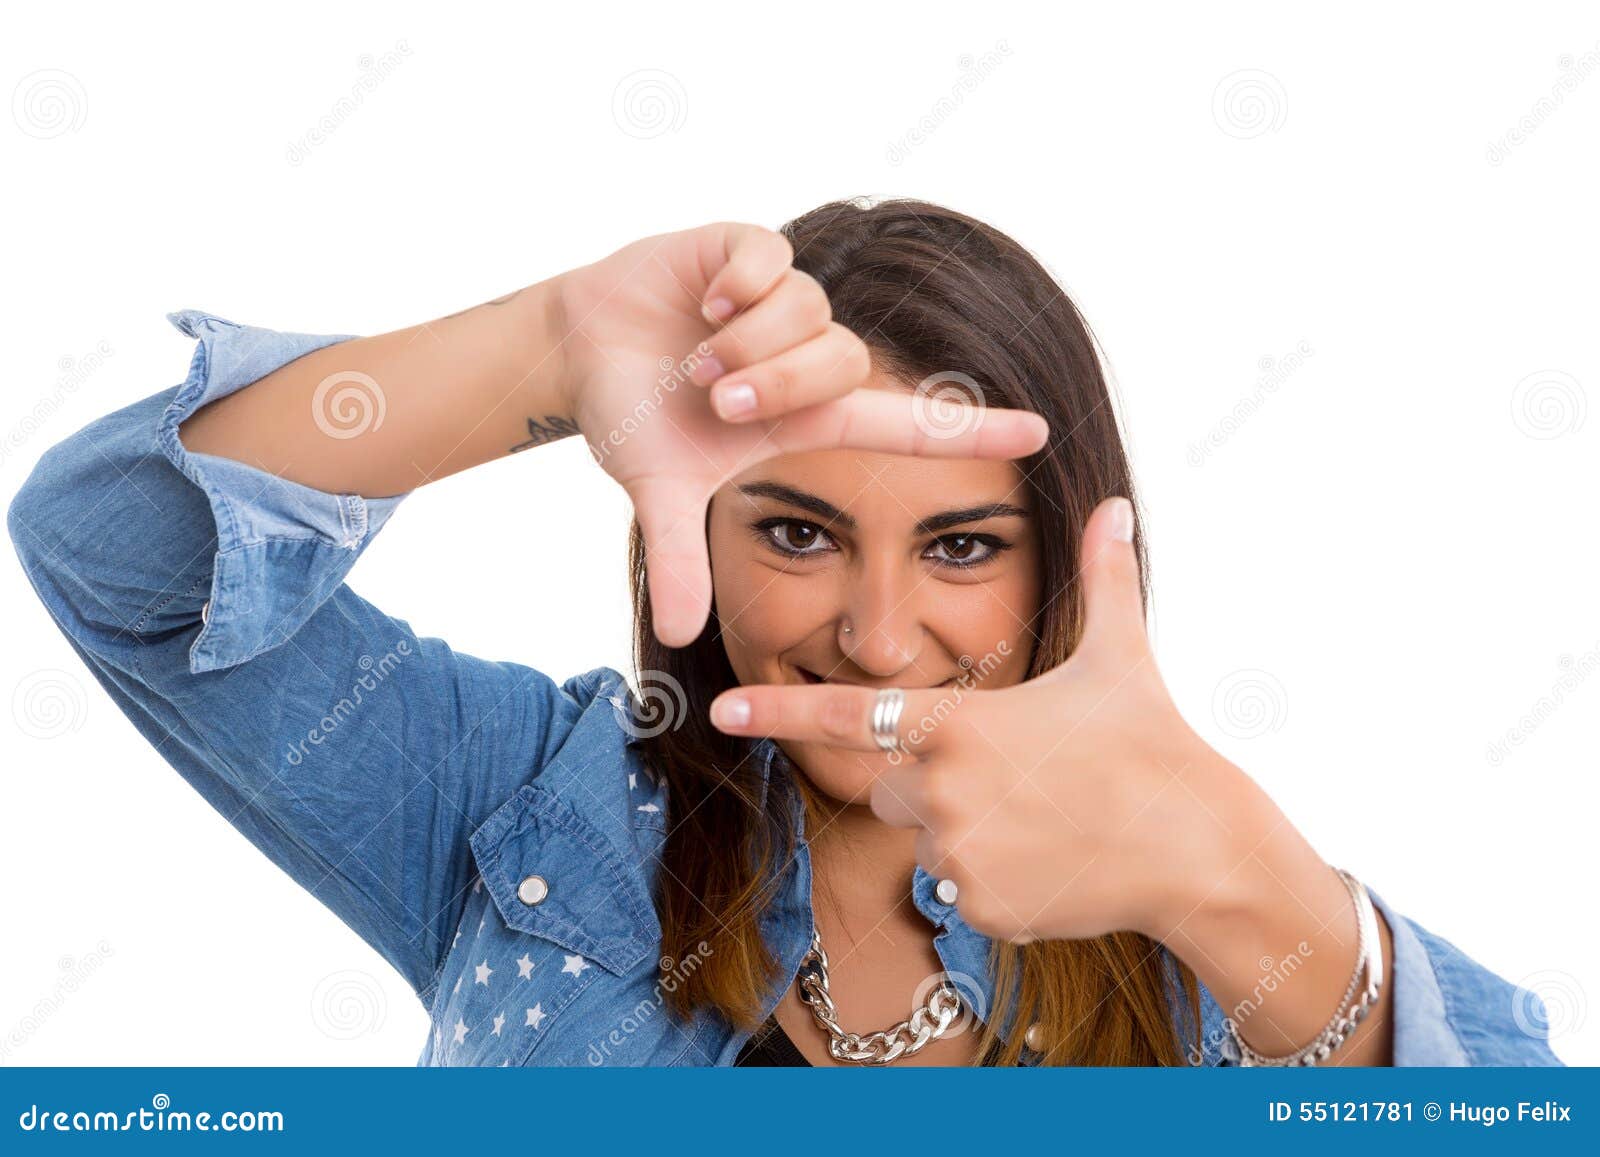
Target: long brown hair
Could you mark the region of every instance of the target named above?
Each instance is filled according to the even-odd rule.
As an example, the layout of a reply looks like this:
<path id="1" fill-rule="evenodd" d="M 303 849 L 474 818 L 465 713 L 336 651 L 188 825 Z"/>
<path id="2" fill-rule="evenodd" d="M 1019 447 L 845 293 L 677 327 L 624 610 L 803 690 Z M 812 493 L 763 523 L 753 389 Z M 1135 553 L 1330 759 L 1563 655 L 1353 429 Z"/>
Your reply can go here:
<path id="1" fill-rule="evenodd" d="M 877 370 L 912 385 L 933 375 L 958 370 L 988 405 L 1031 410 L 1047 418 L 1052 435 L 1041 453 L 1019 463 L 1031 492 L 1041 546 L 1043 603 L 1034 621 L 1030 678 L 1065 661 L 1081 639 L 1085 607 L 1077 576 L 1083 526 L 1096 504 L 1118 493 L 1135 500 L 1133 482 L 1094 339 L 1073 303 L 1041 265 L 1013 239 L 978 220 L 928 202 L 900 199 L 872 203 L 860 199 L 824 204 L 782 227 L 795 252 L 794 266 L 818 279 L 830 299 L 834 319 L 864 339 Z M 755 1029 L 780 969 L 759 929 L 794 846 L 789 789 L 806 802 L 807 830 L 817 810 L 813 787 L 784 760 L 774 761 L 767 799 L 751 742 L 720 734 L 706 719 L 711 699 L 738 683 L 721 642 L 716 608 L 701 636 L 685 648 L 667 648 L 655 640 L 646 592 L 644 543 L 636 522 L 630 537 L 630 575 L 635 613 L 635 664 L 642 677 L 676 681 L 687 706 L 680 726 L 635 741 L 649 768 L 666 782 L 668 826 L 656 897 L 666 958 L 700 958 L 692 975 L 665 996 L 671 1013 L 682 1018 L 709 1004 L 742 1029 Z M 1089 940 L 993 941 L 994 1011 L 1017 1008 L 1009 1041 L 998 1036 L 1002 1016 L 990 1014 L 979 1045 L 986 1063 L 1016 1064 L 1023 1044 L 1020 1027 L 1038 1023 L 1048 1044 L 1044 1064 L 1163 1065 L 1187 1063 L 1169 984 L 1177 982 L 1198 1047 L 1199 997 L 1194 974 L 1143 934 L 1121 932 Z M 1145 604 L 1149 591 L 1144 534 L 1137 518 L 1135 543 Z"/>

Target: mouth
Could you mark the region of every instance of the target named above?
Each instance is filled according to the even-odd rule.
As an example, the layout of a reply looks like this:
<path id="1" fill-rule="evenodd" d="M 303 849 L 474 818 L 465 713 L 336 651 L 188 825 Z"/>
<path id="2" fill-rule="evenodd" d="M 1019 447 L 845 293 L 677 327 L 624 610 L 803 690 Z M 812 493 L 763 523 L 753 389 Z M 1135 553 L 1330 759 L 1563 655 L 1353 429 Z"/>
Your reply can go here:
<path id="1" fill-rule="evenodd" d="M 825 677 L 805 668 L 796 665 L 794 669 L 799 675 L 804 684 L 823 684 L 853 686 L 861 685 L 849 680 Z M 925 688 L 918 688 L 907 685 L 901 685 L 905 690 L 938 689 L 950 687 L 956 683 L 958 676 L 953 676 L 939 683 L 930 685 Z"/>

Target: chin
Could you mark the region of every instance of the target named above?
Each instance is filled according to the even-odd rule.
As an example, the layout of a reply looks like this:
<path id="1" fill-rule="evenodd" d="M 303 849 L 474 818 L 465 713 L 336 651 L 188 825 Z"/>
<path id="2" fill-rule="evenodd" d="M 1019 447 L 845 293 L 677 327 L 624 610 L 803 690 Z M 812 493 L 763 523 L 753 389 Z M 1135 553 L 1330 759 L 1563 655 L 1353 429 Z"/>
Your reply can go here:
<path id="1" fill-rule="evenodd" d="M 887 754 L 860 752 L 806 743 L 785 745 L 785 751 L 799 771 L 815 789 L 836 802 L 869 806 L 873 784 L 882 772 L 892 767 Z"/>

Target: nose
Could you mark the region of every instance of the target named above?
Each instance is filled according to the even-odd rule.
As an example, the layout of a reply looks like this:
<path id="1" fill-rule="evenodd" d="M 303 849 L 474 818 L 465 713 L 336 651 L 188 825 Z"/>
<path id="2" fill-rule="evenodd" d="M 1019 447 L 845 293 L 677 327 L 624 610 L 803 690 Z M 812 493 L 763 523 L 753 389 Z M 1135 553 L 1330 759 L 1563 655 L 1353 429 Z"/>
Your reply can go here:
<path id="1" fill-rule="evenodd" d="M 836 629 L 839 650 L 866 675 L 883 678 L 892 677 L 915 663 L 920 653 L 924 632 L 914 591 L 906 590 L 901 584 L 875 579 L 860 581 L 845 599 Z"/>

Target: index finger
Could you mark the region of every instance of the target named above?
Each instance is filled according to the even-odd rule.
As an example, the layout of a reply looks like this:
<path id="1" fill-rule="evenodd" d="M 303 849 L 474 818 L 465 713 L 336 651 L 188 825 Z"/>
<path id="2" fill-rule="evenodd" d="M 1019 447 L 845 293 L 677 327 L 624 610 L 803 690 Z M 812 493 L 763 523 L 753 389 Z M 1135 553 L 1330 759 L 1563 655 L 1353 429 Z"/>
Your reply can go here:
<path id="1" fill-rule="evenodd" d="M 721 693 L 710 706 L 711 722 L 727 734 L 808 741 L 860 751 L 886 751 L 894 748 L 879 743 L 877 733 L 899 744 L 899 750 L 922 756 L 939 748 L 941 731 L 936 722 L 947 720 L 956 700 L 950 688 L 896 689 L 823 684 L 819 685 L 746 685 Z M 874 717 L 882 724 L 875 735 Z"/>
<path id="2" fill-rule="evenodd" d="M 859 387 L 841 398 L 792 411 L 773 423 L 767 435 L 786 454 L 822 449 L 846 448 L 909 456 L 994 459 L 1019 459 L 1040 450 L 1048 440 L 1049 426 L 1043 416 L 1029 411 L 991 407 L 983 404 L 935 402 L 925 392 Z"/>

